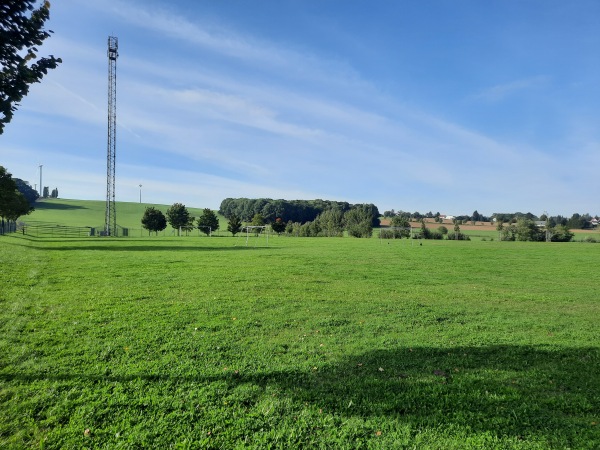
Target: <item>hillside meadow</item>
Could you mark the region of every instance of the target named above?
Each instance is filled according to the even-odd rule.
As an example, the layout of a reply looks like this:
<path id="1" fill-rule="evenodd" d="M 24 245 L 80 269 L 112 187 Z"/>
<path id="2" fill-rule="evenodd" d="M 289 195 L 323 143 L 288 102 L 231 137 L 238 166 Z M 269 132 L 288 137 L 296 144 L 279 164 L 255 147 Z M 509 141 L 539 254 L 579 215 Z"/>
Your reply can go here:
<path id="1" fill-rule="evenodd" d="M 29 215 L 19 219 L 33 227 L 52 224 L 62 226 L 88 228 L 93 227 L 99 230 L 104 228 L 106 202 L 102 201 L 63 199 L 45 199 L 35 203 L 35 210 Z M 152 204 L 129 202 L 115 202 L 117 222 L 119 226 L 129 229 L 131 236 L 139 237 L 148 236 L 148 231 L 142 228 L 141 223 L 146 207 L 154 207 L 165 213 L 171 205 Z M 192 217 L 199 217 L 202 212 L 202 208 L 186 207 Z M 219 216 L 221 228 L 226 234 L 227 221 L 224 217 Z M 173 234 L 173 230 L 169 225 L 166 230 L 159 234 L 163 236 Z M 61 235 L 58 231 L 55 235 Z"/>
<path id="2" fill-rule="evenodd" d="M 560 244 L 476 241 L 425 241 L 331 238 L 294 238 L 280 237 L 242 239 L 226 237 L 44 238 L 15 234 L 0 237 L 0 448 L 386 448 L 592 449 L 600 447 L 600 423 L 598 261 L 600 246 L 577 243 Z"/>

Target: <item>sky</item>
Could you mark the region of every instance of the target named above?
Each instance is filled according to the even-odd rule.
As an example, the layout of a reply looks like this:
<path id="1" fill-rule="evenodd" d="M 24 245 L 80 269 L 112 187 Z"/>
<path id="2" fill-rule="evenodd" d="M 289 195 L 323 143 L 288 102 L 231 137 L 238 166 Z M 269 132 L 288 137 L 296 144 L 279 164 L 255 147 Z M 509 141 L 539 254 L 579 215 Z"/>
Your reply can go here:
<path id="1" fill-rule="evenodd" d="M 108 114 L 108 36 L 118 37 L 117 84 L 116 200 L 170 205 L 178 201 L 190 207 L 217 209 L 224 198 L 321 199 L 375 204 L 381 212 L 392 209 L 457 215 L 470 213 L 521 212 L 568 216 L 575 213 L 600 214 L 600 3 L 596 0 L 409 0 L 225 0 L 221 1 L 181 0 L 54 0 L 46 28 L 54 32 L 37 54 L 61 56 L 63 63 L 32 88 L 0 138 L 0 161 L 14 176 L 38 185 L 41 165 L 44 186 L 58 189 L 61 198 L 105 200 Z"/>

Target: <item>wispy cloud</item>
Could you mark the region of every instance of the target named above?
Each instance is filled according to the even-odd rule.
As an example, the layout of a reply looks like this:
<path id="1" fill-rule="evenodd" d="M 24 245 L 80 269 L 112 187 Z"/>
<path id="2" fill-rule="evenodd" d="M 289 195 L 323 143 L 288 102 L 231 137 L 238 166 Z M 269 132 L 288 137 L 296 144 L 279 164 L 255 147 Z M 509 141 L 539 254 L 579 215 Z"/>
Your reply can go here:
<path id="1" fill-rule="evenodd" d="M 104 3 L 67 0 L 52 12 L 65 15 L 51 40 L 53 53 L 63 57 L 64 63 L 40 84 L 33 87 L 17 117 L 3 137 L 3 149 L 11 149 L 6 165 L 27 170 L 28 164 L 39 157 L 17 155 L 40 155 L 59 164 L 48 167 L 48 177 L 55 176 L 62 196 L 102 199 L 106 129 L 106 37 L 97 33 L 113 26 L 121 31 L 118 67 L 117 114 L 119 125 L 117 152 L 117 198 L 124 200 L 137 198 L 139 182 L 144 185 L 145 197 L 153 203 L 182 201 L 191 206 L 216 206 L 226 196 L 294 198 L 320 198 L 374 202 L 382 208 L 433 208 L 461 214 L 471 207 L 480 211 L 525 209 L 544 203 L 543 198 L 575 197 L 569 179 L 588 177 L 597 160 L 599 139 L 592 120 L 586 128 L 573 126 L 560 134 L 554 155 L 535 141 L 525 142 L 517 137 L 491 133 L 474 118 L 440 113 L 425 102 L 404 103 L 402 96 L 379 87 L 347 52 L 348 58 L 332 58 L 313 42 L 293 46 L 228 23 L 226 11 L 218 19 L 199 13 L 184 15 L 178 2 L 108 0 Z M 485 77 L 478 85 L 491 85 L 470 98 L 469 106 L 519 99 L 552 86 L 553 74 L 518 78 L 499 85 Z M 72 33 L 74 10 L 80 20 L 98 30 Z M 26 128 L 35 123 L 35 137 Z M 578 158 L 565 156 L 576 151 Z"/>
<path id="2" fill-rule="evenodd" d="M 493 86 L 485 89 L 473 96 L 476 99 L 492 102 L 500 101 L 507 97 L 514 95 L 522 91 L 542 89 L 548 86 L 550 81 L 550 77 L 542 75 L 533 77 L 516 80 L 506 83 Z"/>

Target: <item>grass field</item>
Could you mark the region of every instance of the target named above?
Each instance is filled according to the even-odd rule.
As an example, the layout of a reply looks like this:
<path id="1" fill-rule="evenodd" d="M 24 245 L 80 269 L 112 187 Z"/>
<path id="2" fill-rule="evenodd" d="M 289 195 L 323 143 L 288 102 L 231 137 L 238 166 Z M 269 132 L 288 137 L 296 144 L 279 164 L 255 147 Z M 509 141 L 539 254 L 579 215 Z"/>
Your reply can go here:
<path id="1" fill-rule="evenodd" d="M 599 246 L 576 243 L 560 244 L 475 241 L 428 241 L 416 246 L 405 240 L 382 242 L 376 239 L 271 237 L 267 248 L 262 241 L 247 247 L 234 238 L 37 238 L 15 234 L 0 237 L 0 448 L 404 448 L 591 449 L 600 448 L 600 372 L 598 274 Z"/>

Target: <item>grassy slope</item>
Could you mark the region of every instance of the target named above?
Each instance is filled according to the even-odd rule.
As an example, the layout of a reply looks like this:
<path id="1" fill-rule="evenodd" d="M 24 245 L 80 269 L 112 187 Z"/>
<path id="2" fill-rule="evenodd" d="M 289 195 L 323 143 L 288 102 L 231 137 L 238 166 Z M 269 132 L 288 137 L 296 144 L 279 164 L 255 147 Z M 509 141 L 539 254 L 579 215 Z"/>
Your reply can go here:
<path id="1" fill-rule="evenodd" d="M 0 447 L 91 448 L 143 447 L 214 448 L 254 447 L 411 448 L 598 448 L 600 444 L 600 404 L 597 287 L 600 283 L 597 268 L 599 245 L 480 242 L 427 242 L 421 247 L 404 240 L 382 243 L 374 239 L 272 238 L 269 247 L 238 247 L 239 240 L 228 238 L 35 239 L 14 235 L 0 238 L 0 418 Z"/>
<path id="2" fill-rule="evenodd" d="M 105 220 L 105 201 L 94 201 L 63 199 L 48 199 L 35 203 L 35 211 L 30 215 L 20 219 L 31 224 L 43 222 L 76 227 L 93 227 L 102 228 Z M 152 206 L 166 213 L 170 205 L 164 205 L 127 202 L 116 202 L 116 213 L 118 226 L 140 230 L 142 217 L 146 207 Z M 197 217 L 201 215 L 203 209 L 187 207 L 192 216 Z M 220 221 L 224 225 L 226 230 L 226 220 L 220 216 Z"/>

